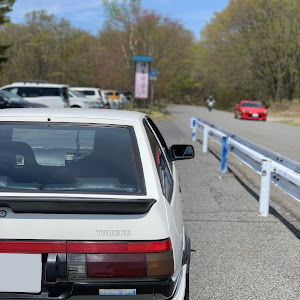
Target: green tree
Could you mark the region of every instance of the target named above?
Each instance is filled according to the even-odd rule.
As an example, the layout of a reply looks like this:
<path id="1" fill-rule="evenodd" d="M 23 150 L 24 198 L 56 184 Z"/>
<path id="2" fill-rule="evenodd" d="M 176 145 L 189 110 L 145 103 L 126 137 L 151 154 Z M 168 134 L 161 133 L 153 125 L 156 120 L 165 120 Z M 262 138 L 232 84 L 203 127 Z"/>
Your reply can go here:
<path id="1" fill-rule="evenodd" d="M 156 68 L 159 72 L 158 81 L 155 83 L 156 87 L 156 95 L 167 98 L 171 93 L 177 97 L 182 97 L 183 91 L 189 89 L 186 87 L 192 85 L 193 81 L 191 78 L 191 62 L 192 52 L 191 48 L 194 43 L 194 38 L 191 32 L 185 29 L 183 25 L 177 20 L 173 20 L 163 16 L 155 12 L 141 9 L 141 0 L 126 0 L 122 1 L 102 1 L 106 10 L 106 20 L 104 28 L 100 33 L 101 52 L 100 57 L 103 72 L 102 77 L 102 81 L 106 87 L 114 88 L 118 86 L 124 89 L 133 90 L 134 69 L 134 65 L 131 58 L 135 55 L 147 55 L 153 57 L 153 61 L 152 68 Z M 182 84 L 178 86 L 178 80 L 182 81 Z M 184 75 L 180 76 L 181 71 Z"/>
<path id="2" fill-rule="evenodd" d="M 230 106 L 241 99 L 260 99 L 264 101 L 271 99 L 278 101 L 284 98 L 291 99 L 299 94 L 299 60 L 300 52 L 299 39 L 300 33 L 299 28 L 300 4 L 298 0 L 231 0 L 228 6 L 214 17 L 202 32 L 202 37 L 198 45 L 200 54 L 197 63 L 198 76 L 202 79 L 205 93 L 212 89 L 216 93 L 222 106 Z"/>
<path id="3" fill-rule="evenodd" d="M 0 26 L 8 22 L 9 22 L 9 19 L 6 14 L 12 10 L 13 3 L 14 5 L 15 0 L 0 0 Z M 0 67 L 2 67 L 2 63 L 7 61 L 7 56 L 5 55 L 6 51 L 10 46 L 10 44 L 4 42 L 3 44 L 0 44 Z"/>
<path id="4" fill-rule="evenodd" d="M 54 14 L 48 14 L 45 10 L 29 12 L 25 17 L 25 23 L 20 25 L 8 24 L 2 29 L 2 38 L 12 44 L 12 48 L 8 49 L 7 53 L 10 58 L 6 65 L 6 72 L 1 75 L 1 83 L 6 84 L 14 81 L 27 80 L 46 80 L 59 83 L 67 83 L 71 85 L 95 85 L 95 61 L 98 54 L 98 39 L 84 31 L 73 27 L 68 20 L 62 18 L 58 20 Z"/>

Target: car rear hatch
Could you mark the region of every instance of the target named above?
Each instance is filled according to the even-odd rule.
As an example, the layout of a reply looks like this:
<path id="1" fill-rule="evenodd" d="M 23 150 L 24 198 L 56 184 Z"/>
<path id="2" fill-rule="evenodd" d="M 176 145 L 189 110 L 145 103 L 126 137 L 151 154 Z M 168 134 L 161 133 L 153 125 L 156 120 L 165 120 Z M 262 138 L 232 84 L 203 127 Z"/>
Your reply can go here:
<path id="1" fill-rule="evenodd" d="M 5 267 L 0 269 L 0 298 L 16 299 L 21 295 L 26 298 L 67 298 L 72 294 L 90 294 L 110 293 L 114 288 L 125 293 L 142 293 L 137 286 L 145 292 L 147 281 L 159 282 L 163 280 L 169 280 L 173 272 L 173 252 L 164 203 L 147 195 L 139 151 L 133 128 L 129 126 L 66 126 L 59 124 L 13 124 L 8 122 L 0 125 L 1 146 L 0 155 L 0 260 L 5 262 Z"/>

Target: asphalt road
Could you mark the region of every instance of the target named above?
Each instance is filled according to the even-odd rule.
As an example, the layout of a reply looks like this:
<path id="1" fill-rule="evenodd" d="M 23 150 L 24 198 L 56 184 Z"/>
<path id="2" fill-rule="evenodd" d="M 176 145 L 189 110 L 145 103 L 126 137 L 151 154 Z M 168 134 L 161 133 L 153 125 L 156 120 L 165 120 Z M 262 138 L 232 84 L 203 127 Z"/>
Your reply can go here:
<path id="1" fill-rule="evenodd" d="M 283 223 L 276 212 L 271 213 L 268 218 L 259 218 L 257 196 L 231 173 L 220 175 L 220 162 L 212 152 L 202 154 L 200 142 L 193 142 L 197 154 L 193 160 L 177 162 L 177 166 L 181 179 L 181 184 L 184 201 L 184 220 L 186 229 L 192 241 L 192 247 L 196 252 L 192 252 L 190 287 L 190 300 L 234 299 L 250 300 L 264 300 L 268 299 L 293 300 L 300 300 L 300 254 L 299 231 L 291 231 L 290 227 Z M 191 143 L 191 130 L 189 126 L 189 116 L 198 116 L 231 130 L 241 135 L 247 135 L 255 142 L 263 145 L 299 161 L 299 153 L 294 149 L 300 141 L 296 138 L 299 133 L 299 128 L 284 130 L 290 128 L 283 125 L 264 122 L 251 122 L 234 120 L 232 115 L 218 111 L 208 112 L 205 108 L 181 106 L 173 106 L 169 109 L 174 115 L 174 121 L 159 122 L 158 125 L 169 145 L 177 143 Z M 276 133 L 280 133 L 282 144 L 276 144 Z M 247 167 L 241 166 L 247 171 Z"/>
<path id="2" fill-rule="evenodd" d="M 199 117 L 209 122 L 222 127 L 242 137 L 262 146 L 287 157 L 300 163 L 300 127 L 293 126 L 267 121 L 266 122 L 260 121 L 234 119 L 234 114 L 213 109 L 210 113 L 206 107 L 192 106 L 171 106 L 170 111 L 176 115 L 182 113 L 186 114 L 187 119 L 191 116 Z"/>
<path id="3" fill-rule="evenodd" d="M 300 245 L 298 235 L 273 212 L 268 218 L 259 218 L 257 196 L 231 173 L 220 175 L 220 162 L 212 152 L 203 154 L 199 143 L 195 141 L 195 159 L 176 163 L 180 175 L 183 198 L 183 214 L 186 229 L 191 239 L 193 252 L 191 261 L 190 288 L 190 300 L 300 300 Z M 186 106 L 172 106 L 170 110 L 174 116 L 174 120 L 157 123 L 167 141 L 168 145 L 179 143 L 191 144 L 191 130 L 189 126 L 189 117 L 197 116 L 230 130 L 259 144 L 274 150 L 295 160 L 300 161 L 299 152 L 300 147 L 299 128 L 265 122 L 255 122 L 234 120 L 232 114 L 216 111 L 208 112 L 205 108 Z M 73 297 L 78 300 L 95 299 L 107 299 L 96 296 L 92 298 L 86 297 Z M 245 172 L 253 172 L 245 167 Z M 112 300 L 120 297 L 108 297 Z M 279 141 L 276 135 L 280 137 Z"/>

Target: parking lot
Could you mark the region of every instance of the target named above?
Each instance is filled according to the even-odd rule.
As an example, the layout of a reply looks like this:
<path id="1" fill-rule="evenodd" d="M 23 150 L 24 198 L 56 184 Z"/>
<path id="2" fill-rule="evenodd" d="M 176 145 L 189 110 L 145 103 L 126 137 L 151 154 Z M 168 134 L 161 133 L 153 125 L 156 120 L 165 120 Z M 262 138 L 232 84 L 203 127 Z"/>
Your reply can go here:
<path id="1" fill-rule="evenodd" d="M 233 170 L 225 175 L 220 175 L 220 164 L 217 151 L 205 154 L 201 153 L 201 145 L 199 141 L 194 143 L 196 155 L 194 160 L 177 163 L 180 175 L 184 201 L 184 221 L 192 242 L 192 249 L 196 250 L 192 254 L 190 291 L 192 299 L 299 299 L 300 295 L 299 278 L 300 263 L 299 258 L 300 253 L 299 236 L 299 220 L 293 217 L 289 218 L 290 214 L 271 201 L 272 208 L 269 217 L 263 218 L 258 216 L 258 197 L 257 192 L 229 163 Z M 181 108 L 173 108 L 174 121 L 159 122 L 159 127 L 167 140 L 168 144 L 191 142 L 191 130 L 189 126 L 190 109 Z M 253 176 L 250 169 L 240 164 L 242 171 L 249 174 L 248 179 Z"/>

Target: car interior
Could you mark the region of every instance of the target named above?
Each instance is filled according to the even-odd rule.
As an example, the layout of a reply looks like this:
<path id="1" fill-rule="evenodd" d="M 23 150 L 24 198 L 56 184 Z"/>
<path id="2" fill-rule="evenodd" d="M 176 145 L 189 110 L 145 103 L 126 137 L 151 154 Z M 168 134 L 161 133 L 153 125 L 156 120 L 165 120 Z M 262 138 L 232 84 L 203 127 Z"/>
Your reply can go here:
<path id="1" fill-rule="evenodd" d="M 133 193 L 139 193 L 140 189 L 135 158 L 131 142 L 127 135 L 122 134 L 122 132 L 107 132 L 103 131 L 96 131 L 93 150 L 88 151 L 85 149 L 63 149 L 64 156 L 62 153 L 62 149 L 58 147 L 54 147 L 42 149 L 38 148 L 34 149 L 27 143 L 19 141 L 1 142 L 0 151 L 0 190 L 25 190 L 79 192 L 112 193 L 122 194 Z M 41 164 L 40 161 L 45 161 L 45 157 L 51 162 L 47 164 Z M 62 162 L 62 157 L 68 157 L 73 159 Z"/>

